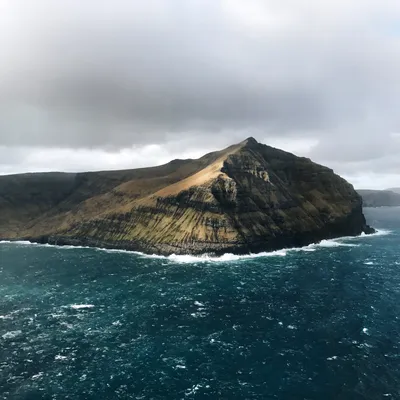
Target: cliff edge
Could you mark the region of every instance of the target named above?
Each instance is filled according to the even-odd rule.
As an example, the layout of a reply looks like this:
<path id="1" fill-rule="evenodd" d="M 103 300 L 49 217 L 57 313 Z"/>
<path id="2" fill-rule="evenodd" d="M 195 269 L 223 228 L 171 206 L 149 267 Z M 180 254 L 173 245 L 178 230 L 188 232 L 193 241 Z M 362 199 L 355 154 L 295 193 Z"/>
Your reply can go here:
<path id="1" fill-rule="evenodd" d="M 175 160 L 163 166 L 133 170 L 72 174 L 29 174 L 0 177 L 0 239 L 16 240 L 21 239 L 54 244 L 82 245 L 126 249 L 158 254 L 245 253 L 273 250 L 281 248 L 303 246 L 323 239 L 371 233 L 375 231 L 367 225 L 362 210 L 362 199 L 350 184 L 329 169 L 304 158 L 258 143 L 255 139 L 249 138 L 244 141 L 219 152 L 210 153 L 197 160 Z"/>

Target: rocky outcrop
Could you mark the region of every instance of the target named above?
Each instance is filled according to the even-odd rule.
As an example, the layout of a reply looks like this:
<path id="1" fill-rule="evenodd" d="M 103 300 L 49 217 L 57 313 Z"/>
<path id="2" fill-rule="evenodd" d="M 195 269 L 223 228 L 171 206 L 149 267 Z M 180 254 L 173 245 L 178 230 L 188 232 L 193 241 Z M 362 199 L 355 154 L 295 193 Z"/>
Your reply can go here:
<path id="1" fill-rule="evenodd" d="M 12 213 L 14 222 L 8 224 L 6 216 L 1 219 L 0 238 L 25 239 L 56 244 L 84 245 L 127 249 L 159 254 L 244 253 L 271 250 L 287 247 L 301 246 L 324 239 L 373 232 L 367 225 L 362 210 L 362 201 L 351 185 L 327 168 L 314 163 L 310 160 L 258 143 L 252 137 L 243 142 L 222 151 L 209 154 L 197 160 L 176 160 L 164 166 L 154 168 L 128 171 L 77 174 L 69 185 L 64 198 L 52 201 L 29 219 L 14 223 L 20 205 L 17 193 L 11 203 L 16 205 Z"/>

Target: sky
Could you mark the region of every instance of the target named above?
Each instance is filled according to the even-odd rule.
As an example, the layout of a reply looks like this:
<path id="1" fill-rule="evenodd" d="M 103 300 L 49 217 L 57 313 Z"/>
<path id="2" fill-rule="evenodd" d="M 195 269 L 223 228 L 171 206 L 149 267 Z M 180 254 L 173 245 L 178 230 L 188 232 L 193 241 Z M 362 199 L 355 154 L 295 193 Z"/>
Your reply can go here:
<path id="1" fill-rule="evenodd" d="M 162 164 L 176 158 L 194 158 L 253 136 L 260 142 L 305 156 L 330 167 L 359 188 L 375 188 L 400 187 L 400 2 L 396 0 L 152 0 L 0 0 L 0 174 L 40 171 L 77 171 L 131 168 Z"/>

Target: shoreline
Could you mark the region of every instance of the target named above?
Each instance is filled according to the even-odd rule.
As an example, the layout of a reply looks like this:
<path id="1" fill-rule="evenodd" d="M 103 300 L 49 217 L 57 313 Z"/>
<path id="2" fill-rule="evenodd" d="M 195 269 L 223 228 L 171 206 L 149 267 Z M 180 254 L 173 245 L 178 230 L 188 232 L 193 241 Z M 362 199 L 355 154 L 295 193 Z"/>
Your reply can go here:
<path id="1" fill-rule="evenodd" d="M 212 255 L 205 253 L 198 255 L 186 255 L 172 254 L 168 255 L 148 254 L 138 251 L 123 249 L 89 246 L 62 244 L 55 244 L 43 243 L 26 240 L 0 240 L 0 245 L 7 244 L 13 244 L 31 246 L 55 248 L 69 250 L 88 249 L 110 253 L 133 254 L 145 258 L 156 259 L 160 259 L 182 263 L 209 262 L 225 262 L 251 259 L 264 257 L 285 256 L 291 252 L 313 252 L 319 249 L 341 247 L 358 247 L 358 245 L 346 243 L 342 243 L 339 241 L 357 240 L 381 236 L 390 235 L 392 231 L 384 229 L 377 229 L 375 233 L 369 234 L 362 233 L 356 236 L 345 236 L 323 240 L 300 247 L 291 247 L 268 251 L 262 251 L 257 253 L 239 254 L 230 253 L 228 252 L 218 256 Z"/>

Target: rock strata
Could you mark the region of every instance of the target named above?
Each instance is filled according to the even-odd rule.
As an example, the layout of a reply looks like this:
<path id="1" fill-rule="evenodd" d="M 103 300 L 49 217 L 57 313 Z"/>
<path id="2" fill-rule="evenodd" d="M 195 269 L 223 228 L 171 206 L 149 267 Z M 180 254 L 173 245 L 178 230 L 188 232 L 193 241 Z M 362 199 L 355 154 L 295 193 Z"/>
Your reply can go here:
<path id="1" fill-rule="evenodd" d="M 210 153 L 197 160 L 175 160 L 163 166 L 136 170 L 75 174 L 46 174 L 20 175 L 0 177 L 0 239 L 22 239 L 60 245 L 82 245 L 124 249 L 160 254 L 245 253 L 274 250 L 281 248 L 302 246 L 324 239 L 375 232 L 366 223 L 362 209 L 362 199 L 350 184 L 329 169 L 304 158 L 258 143 L 254 138 L 249 139 L 219 152 Z"/>

